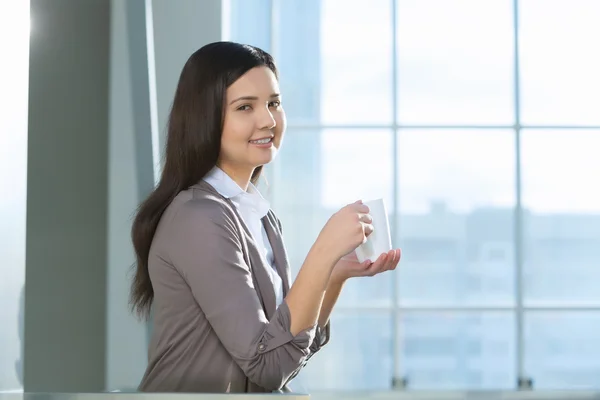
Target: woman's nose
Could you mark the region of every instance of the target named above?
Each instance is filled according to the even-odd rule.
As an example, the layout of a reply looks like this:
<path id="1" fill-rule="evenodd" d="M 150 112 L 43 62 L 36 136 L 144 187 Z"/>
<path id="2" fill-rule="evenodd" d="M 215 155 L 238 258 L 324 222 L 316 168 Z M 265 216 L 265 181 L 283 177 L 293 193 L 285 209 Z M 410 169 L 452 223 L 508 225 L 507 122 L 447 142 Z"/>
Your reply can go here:
<path id="1" fill-rule="evenodd" d="M 274 117 L 270 110 L 268 108 L 264 109 L 260 114 L 260 119 L 259 124 L 260 128 L 265 130 L 268 129 L 272 129 L 276 126 L 276 122 Z"/>

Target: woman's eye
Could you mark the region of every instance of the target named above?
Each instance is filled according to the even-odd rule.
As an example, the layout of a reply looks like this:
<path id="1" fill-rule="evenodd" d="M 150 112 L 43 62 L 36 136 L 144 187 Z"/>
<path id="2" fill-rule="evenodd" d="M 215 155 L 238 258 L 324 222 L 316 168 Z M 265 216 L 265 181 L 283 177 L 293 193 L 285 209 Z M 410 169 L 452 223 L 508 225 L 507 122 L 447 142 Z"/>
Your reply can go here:
<path id="1" fill-rule="evenodd" d="M 244 105 L 240 106 L 237 110 L 242 111 L 246 111 L 251 109 L 252 108 L 248 105 Z"/>
<path id="2" fill-rule="evenodd" d="M 273 101 L 269 103 L 269 106 L 272 107 L 279 107 L 281 105 L 281 101 L 277 100 L 275 101 Z"/>

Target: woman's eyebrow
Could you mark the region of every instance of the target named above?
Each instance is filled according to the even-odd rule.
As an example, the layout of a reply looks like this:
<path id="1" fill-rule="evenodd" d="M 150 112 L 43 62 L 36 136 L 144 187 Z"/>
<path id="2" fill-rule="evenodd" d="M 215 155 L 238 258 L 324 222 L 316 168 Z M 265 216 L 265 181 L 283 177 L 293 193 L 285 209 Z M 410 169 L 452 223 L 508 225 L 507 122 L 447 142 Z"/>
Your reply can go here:
<path id="1" fill-rule="evenodd" d="M 251 100 L 252 101 L 258 100 L 258 97 L 254 96 L 243 96 L 236 99 L 235 99 L 229 103 L 230 105 L 238 101 L 244 100 L 249 101 Z M 270 98 L 275 98 L 280 97 L 280 94 L 278 93 L 274 93 L 272 94 L 271 94 Z"/>

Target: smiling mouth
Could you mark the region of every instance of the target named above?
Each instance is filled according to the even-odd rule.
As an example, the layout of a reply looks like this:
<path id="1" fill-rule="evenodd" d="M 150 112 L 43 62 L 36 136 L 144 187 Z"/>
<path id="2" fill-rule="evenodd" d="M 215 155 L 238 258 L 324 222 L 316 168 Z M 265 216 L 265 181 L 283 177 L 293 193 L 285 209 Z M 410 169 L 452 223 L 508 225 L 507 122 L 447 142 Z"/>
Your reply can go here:
<path id="1" fill-rule="evenodd" d="M 271 142 L 272 142 L 273 138 L 262 138 L 264 139 L 254 140 L 249 141 L 249 143 L 256 144 L 267 144 Z"/>

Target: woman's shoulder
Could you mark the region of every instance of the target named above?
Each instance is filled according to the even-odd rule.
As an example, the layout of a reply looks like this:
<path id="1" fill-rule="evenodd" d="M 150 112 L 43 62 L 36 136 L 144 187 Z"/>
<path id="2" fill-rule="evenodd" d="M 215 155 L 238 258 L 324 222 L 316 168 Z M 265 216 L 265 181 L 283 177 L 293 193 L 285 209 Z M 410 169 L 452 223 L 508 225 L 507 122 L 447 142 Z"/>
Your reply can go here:
<path id="1" fill-rule="evenodd" d="M 232 207 L 226 199 L 210 191 L 198 190 L 194 187 L 179 192 L 168 206 L 162 216 L 154 236 L 150 257 L 154 257 L 153 266 L 155 273 L 160 269 L 165 262 L 176 268 L 186 264 L 189 260 L 196 259 L 198 255 L 212 250 L 217 247 L 225 248 L 230 245 L 234 251 L 241 238 L 239 230 Z"/>
<path id="2" fill-rule="evenodd" d="M 174 220 L 181 220 L 186 221 L 191 220 L 208 220 L 218 222 L 224 222 L 233 218 L 234 214 L 233 206 L 224 198 L 215 191 L 211 190 L 203 185 L 195 185 L 179 193 L 173 201 L 170 207 L 172 210 Z"/>
<path id="3" fill-rule="evenodd" d="M 226 199 L 209 191 L 197 190 L 194 186 L 178 194 L 164 212 L 155 235 L 155 244 L 157 249 L 161 248 L 163 252 L 169 252 L 181 246 L 186 246 L 190 243 L 195 243 L 200 237 L 204 244 L 210 243 L 214 240 L 227 236 L 237 241 L 240 236 L 232 207 Z"/>

